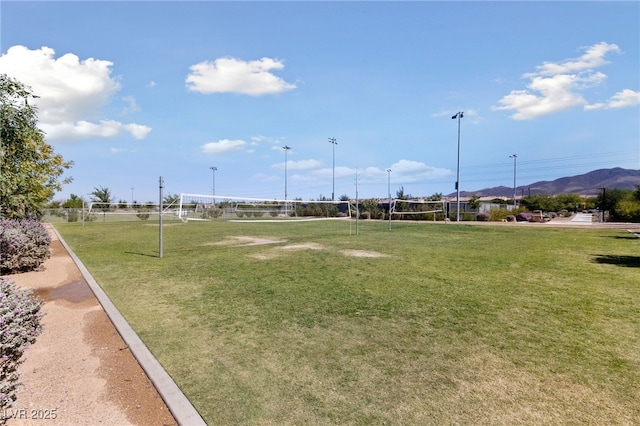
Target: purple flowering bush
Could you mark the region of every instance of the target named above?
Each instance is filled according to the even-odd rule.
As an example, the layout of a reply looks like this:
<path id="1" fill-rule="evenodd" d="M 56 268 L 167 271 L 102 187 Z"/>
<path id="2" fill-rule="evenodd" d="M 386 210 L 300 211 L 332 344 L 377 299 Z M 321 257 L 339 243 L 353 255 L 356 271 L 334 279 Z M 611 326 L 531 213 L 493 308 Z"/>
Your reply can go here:
<path id="1" fill-rule="evenodd" d="M 521 212 L 516 214 L 516 221 L 520 222 L 531 221 L 532 221 L 533 217 L 534 216 L 530 213 L 526 212 Z"/>
<path id="2" fill-rule="evenodd" d="M 16 284 L 5 278 L 0 278 L 0 410 L 5 410 L 13 405 L 16 400 L 16 391 L 19 384 L 19 377 L 18 366 L 24 361 L 23 354 L 28 347 L 35 342 L 36 338 L 42 331 L 41 319 L 43 314 L 41 311 L 42 301 L 34 297 L 31 290 L 20 289 Z M 0 416 L 1 425 L 3 416 Z"/>
<path id="3" fill-rule="evenodd" d="M 42 223 L 34 220 L 16 220 L 2 219 L 0 222 L 0 273 L 4 274 L 29 271 L 37 269 L 43 262 L 51 256 L 50 247 L 51 238 L 49 233 Z"/>

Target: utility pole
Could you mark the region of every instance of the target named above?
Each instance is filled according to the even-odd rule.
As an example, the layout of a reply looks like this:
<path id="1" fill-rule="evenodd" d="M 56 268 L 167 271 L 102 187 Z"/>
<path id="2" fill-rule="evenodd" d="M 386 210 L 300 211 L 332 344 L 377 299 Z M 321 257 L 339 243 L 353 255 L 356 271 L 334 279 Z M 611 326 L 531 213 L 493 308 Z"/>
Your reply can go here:
<path id="1" fill-rule="evenodd" d="M 513 182 L 513 199 L 514 207 L 518 206 L 517 205 L 516 198 L 516 166 L 517 154 L 513 154 L 509 156 L 509 158 L 513 158 L 514 162 Z"/>

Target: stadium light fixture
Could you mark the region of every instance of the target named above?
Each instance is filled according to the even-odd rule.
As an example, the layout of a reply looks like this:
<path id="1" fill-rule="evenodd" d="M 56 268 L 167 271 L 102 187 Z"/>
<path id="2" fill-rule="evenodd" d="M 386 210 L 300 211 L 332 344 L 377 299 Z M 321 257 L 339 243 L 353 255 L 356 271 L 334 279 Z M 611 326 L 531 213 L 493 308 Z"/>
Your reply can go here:
<path id="1" fill-rule="evenodd" d="M 335 201 L 335 147 L 337 144 L 336 138 L 335 137 L 331 137 L 330 139 L 329 137 L 329 142 L 333 145 L 332 149 L 333 153 L 333 162 L 332 181 L 332 201 Z"/>
<path id="2" fill-rule="evenodd" d="M 459 112 L 450 118 L 458 120 L 458 126 L 457 149 L 457 166 L 456 189 L 457 199 L 456 204 L 456 221 L 459 222 L 460 220 L 460 122 L 463 117 L 463 112 Z"/>
<path id="3" fill-rule="evenodd" d="M 514 166 L 513 179 L 514 180 L 513 187 L 513 199 L 514 207 L 518 206 L 517 205 L 516 198 L 516 166 L 517 154 L 513 154 L 509 156 L 509 158 L 513 158 L 514 162 Z"/>
<path id="4" fill-rule="evenodd" d="M 288 151 L 292 148 L 287 145 L 286 145 L 282 147 L 285 151 L 285 191 L 284 195 L 285 207 L 285 216 L 288 216 L 287 207 L 287 173 L 288 155 Z"/>

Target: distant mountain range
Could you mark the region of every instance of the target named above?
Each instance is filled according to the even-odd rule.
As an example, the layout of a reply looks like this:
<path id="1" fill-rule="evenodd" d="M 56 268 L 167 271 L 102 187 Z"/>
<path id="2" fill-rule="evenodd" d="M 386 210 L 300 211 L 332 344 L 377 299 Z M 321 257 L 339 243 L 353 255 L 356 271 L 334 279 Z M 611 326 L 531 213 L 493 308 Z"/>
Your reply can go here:
<path id="1" fill-rule="evenodd" d="M 640 183 L 640 170 L 618 168 L 601 169 L 580 175 L 560 178 L 552 181 L 540 181 L 533 183 L 516 187 L 516 193 L 518 197 L 523 196 L 544 194 L 548 195 L 567 194 L 576 194 L 588 196 L 594 196 L 601 192 L 602 188 L 613 189 L 629 189 L 634 190 Z M 487 188 L 475 191 L 460 191 L 461 197 L 469 197 L 475 195 L 483 197 L 513 197 L 513 187 L 497 186 L 499 187 Z M 448 195 L 455 196 L 456 192 Z"/>

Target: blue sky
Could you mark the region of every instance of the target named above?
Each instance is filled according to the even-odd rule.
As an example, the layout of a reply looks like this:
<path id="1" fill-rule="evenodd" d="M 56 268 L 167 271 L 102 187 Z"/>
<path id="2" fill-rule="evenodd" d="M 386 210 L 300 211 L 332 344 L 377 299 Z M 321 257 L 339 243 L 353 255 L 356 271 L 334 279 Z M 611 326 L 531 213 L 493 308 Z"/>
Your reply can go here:
<path id="1" fill-rule="evenodd" d="M 386 197 L 389 180 L 393 195 L 400 187 L 413 196 L 455 193 L 458 123 L 450 117 L 462 110 L 460 144 L 460 190 L 469 191 L 513 183 L 514 162 L 510 155 L 517 154 L 517 186 L 612 167 L 640 169 L 640 2 L 628 2 L 22 2 L 1 1 L 0 70 L 31 86 L 38 96 L 40 124 L 56 151 L 75 163 L 68 173 L 75 180 L 54 198 L 64 200 L 72 193 L 83 197 L 97 187 L 108 187 L 117 200 L 153 201 L 158 199 L 158 177 L 164 177 L 166 193 L 212 193 L 214 181 L 216 195 L 284 199 L 286 173 L 288 199 L 331 197 L 335 181 L 335 196 L 356 196 L 356 180 L 359 198 Z"/>

